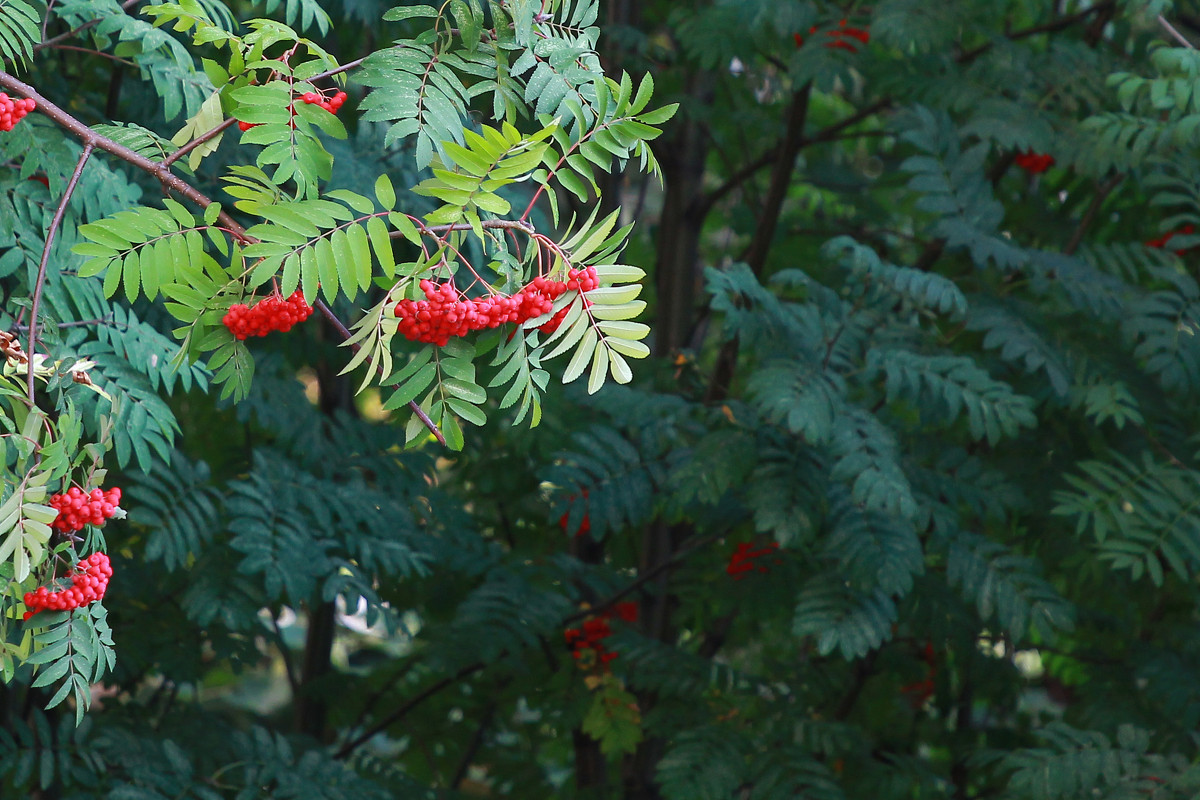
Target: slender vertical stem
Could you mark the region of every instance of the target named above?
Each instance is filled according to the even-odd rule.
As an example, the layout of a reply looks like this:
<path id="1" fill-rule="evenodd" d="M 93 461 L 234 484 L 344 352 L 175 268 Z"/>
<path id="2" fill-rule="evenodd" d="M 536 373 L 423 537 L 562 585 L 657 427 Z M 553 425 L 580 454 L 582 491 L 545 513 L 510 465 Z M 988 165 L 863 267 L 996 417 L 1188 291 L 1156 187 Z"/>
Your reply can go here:
<path id="1" fill-rule="evenodd" d="M 32 297 L 27 366 L 27 394 L 30 405 L 34 405 L 35 389 L 35 362 L 39 307 L 50 253 L 56 233 L 63 219 L 67 205 L 77 185 L 82 172 L 94 148 L 93 143 L 89 142 L 84 145 L 83 150 L 68 184 L 58 205 L 47 232 Z"/>

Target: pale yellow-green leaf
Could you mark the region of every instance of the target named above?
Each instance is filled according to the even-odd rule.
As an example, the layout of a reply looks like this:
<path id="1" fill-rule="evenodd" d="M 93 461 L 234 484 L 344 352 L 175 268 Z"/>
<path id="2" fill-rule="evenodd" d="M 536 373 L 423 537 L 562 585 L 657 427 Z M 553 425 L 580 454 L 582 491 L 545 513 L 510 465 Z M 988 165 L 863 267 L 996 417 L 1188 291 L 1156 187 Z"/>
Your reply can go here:
<path id="1" fill-rule="evenodd" d="M 597 322 L 597 326 L 602 333 L 621 338 L 621 339 L 638 340 L 645 338 L 650 332 L 650 327 L 642 323 L 622 321 Z"/>
<path id="2" fill-rule="evenodd" d="M 614 337 L 610 337 L 605 340 L 608 347 L 617 352 L 633 358 L 645 358 L 649 356 L 650 352 L 649 348 L 643 342 L 626 340 Z"/>
<path id="3" fill-rule="evenodd" d="M 197 113 L 186 121 L 185 125 L 170 139 L 174 145 L 182 146 L 215 128 L 223 122 L 224 118 L 221 106 L 221 96 L 219 90 L 206 98 Z M 217 150 L 224 136 L 223 132 L 197 146 L 187 154 L 189 167 L 195 170 L 204 158 Z"/>
<path id="4" fill-rule="evenodd" d="M 610 321 L 631 319 L 640 315 L 646 309 L 646 301 L 636 300 L 631 302 L 614 305 L 592 305 L 591 310 L 592 316 L 598 320 Z"/>
<path id="5" fill-rule="evenodd" d="M 633 300 L 641 293 L 642 285 L 636 284 L 596 288 L 588 292 L 587 296 L 593 303 L 603 305 L 613 305 L 625 303 Z"/>
<path id="6" fill-rule="evenodd" d="M 620 384 L 627 384 L 632 380 L 633 374 L 631 369 L 628 364 L 619 352 L 610 351 L 608 354 L 610 361 L 610 371 L 615 381 Z"/>
<path id="7" fill-rule="evenodd" d="M 594 328 L 587 327 L 571 359 L 563 373 L 562 380 L 564 384 L 572 382 L 579 377 L 587 366 L 598 344 L 598 336 Z"/>
<path id="8" fill-rule="evenodd" d="M 591 369 L 588 382 L 588 393 L 593 394 L 602 387 L 606 379 L 610 362 L 607 349 L 603 347 L 596 347 L 593 356 Z"/>
<path id="9" fill-rule="evenodd" d="M 646 276 L 645 271 L 635 266 L 617 264 L 595 265 L 596 275 L 602 284 L 619 283 L 625 283 L 639 281 Z"/>
<path id="10" fill-rule="evenodd" d="M 551 342 L 553 338 L 562 335 L 555 348 L 543 358 L 547 360 L 554 358 L 572 348 L 583 336 L 585 331 L 591 330 L 591 321 L 581 307 L 573 306 L 558 329 L 552 336 Z"/>

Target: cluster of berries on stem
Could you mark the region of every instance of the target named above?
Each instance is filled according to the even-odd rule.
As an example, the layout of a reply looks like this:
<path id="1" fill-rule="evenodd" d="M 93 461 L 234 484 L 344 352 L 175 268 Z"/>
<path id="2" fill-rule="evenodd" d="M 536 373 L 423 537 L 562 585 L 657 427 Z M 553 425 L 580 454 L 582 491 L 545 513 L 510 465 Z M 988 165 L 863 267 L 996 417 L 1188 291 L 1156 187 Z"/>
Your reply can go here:
<path id="1" fill-rule="evenodd" d="M 44 586 L 39 588 L 34 592 L 26 593 L 23 599 L 27 609 L 23 617 L 26 621 L 35 614 L 43 610 L 72 610 L 103 599 L 112 573 L 112 569 L 109 557 L 102 552 L 96 552 L 78 563 L 70 577 L 72 584 L 70 588 L 50 590 Z"/>
<path id="2" fill-rule="evenodd" d="M 1027 151 L 1016 156 L 1015 161 L 1016 165 L 1020 167 L 1030 174 L 1038 174 L 1043 173 L 1050 167 L 1054 165 L 1055 159 L 1051 156 L 1047 154 L 1038 154 L 1031 151 Z"/>
<path id="3" fill-rule="evenodd" d="M 760 549 L 754 551 L 752 543 L 739 543 L 731 556 L 725 571 L 736 580 L 741 580 L 748 573 L 754 572 L 765 573 L 769 572 L 769 567 L 756 563 L 756 559 L 775 553 L 779 548 L 777 543 L 773 542 Z M 773 563 L 778 564 L 782 563 L 780 559 L 776 558 Z"/>
<path id="4" fill-rule="evenodd" d="M 106 491 L 97 488 L 86 494 L 77 487 L 72 487 L 64 494 L 51 495 L 49 505 L 59 511 L 58 515 L 51 525 L 54 529 L 63 533 L 73 533 L 83 529 L 87 525 L 101 526 L 108 519 L 113 517 L 120 504 L 121 494 L 120 488 L 115 487 Z"/>
<path id="5" fill-rule="evenodd" d="M 617 618 L 628 623 L 636 622 L 638 614 L 638 605 L 633 602 L 623 602 L 615 605 L 598 616 L 591 616 L 584 620 L 579 628 L 570 628 L 564 631 L 564 637 L 567 643 L 572 649 L 572 655 L 581 669 L 606 668 L 619 654 L 615 651 L 608 651 L 603 643 L 612 633 L 610 620 Z"/>
<path id="6" fill-rule="evenodd" d="M 590 532 L 590 514 L 585 513 L 578 528 L 574 534 L 576 538 L 586 535 Z M 567 533 L 570 513 L 569 511 L 562 515 L 559 521 L 560 528 Z M 587 489 L 582 489 L 582 496 L 586 500 L 589 494 Z M 574 501 L 576 496 L 572 494 L 567 500 Z"/>
<path id="7" fill-rule="evenodd" d="M 14 126 L 30 112 L 36 108 L 36 102 L 31 99 L 12 99 L 6 93 L 0 92 L 0 132 L 7 132 L 12 130 Z"/>
<path id="8" fill-rule="evenodd" d="M 869 33 L 866 29 L 854 27 L 847 27 L 847 19 L 841 19 L 837 28 L 825 31 L 824 35 L 833 40 L 823 44 L 826 49 L 843 49 L 853 53 L 857 53 L 857 47 L 846 39 L 854 39 L 864 45 L 869 43 L 870 37 Z M 797 48 L 803 46 L 805 39 L 798 33 L 794 33 L 793 37 Z M 810 36 L 817 32 L 818 27 L 814 25 L 808 31 Z"/>
<path id="9" fill-rule="evenodd" d="M 328 99 L 322 94 L 317 92 L 307 92 L 301 95 L 300 98 L 305 104 L 316 105 L 332 114 L 336 114 L 347 98 L 346 92 L 339 91 Z M 239 130 L 246 131 L 260 123 L 251 123 L 243 121 L 238 121 Z M 293 116 L 295 115 L 295 106 L 291 105 L 290 109 Z"/>
<path id="10" fill-rule="evenodd" d="M 1162 236 L 1145 242 L 1145 246 L 1162 250 L 1170 240 L 1177 235 L 1190 235 L 1196 232 L 1194 224 L 1186 224 L 1181 229 L 1165 234 Z M 1182 256 L 1194 248 L 1185 248 L 1183 249 L 1175 250 L 1176 255 Z"/>
<path id="11" fill-rule="evenodd" d="M 274 331 L 286 332 L 294 325 L 307 319 L 313 313 L 313 308 L 305 300 L 301 291 L 298 290 L 285 300 L 278 294 L 271 294 L 253 306 L 242 304 L 234 304 L 222 319 L 223 324 L 240 341 L 252 336 L 265 336 Z"/>
<path id="12" fill-rule="evenodd" d="M 551 280 L 540 275 L 513 295 L 493 294 L 483 297 L 468 299 L 456 288 L 452 280 L 440 283 L 426 279 L 420 281 L 420 288 L 425 294 L 426 300 L 403 299 L 396 304 L 394 311 L 399 320 L 398 331 L 409 340 L 445 346 L 451 337 L 461 337 L 473 331 L 496 328 L 505 323 L 521 324 L 551 311 L 555 300 L 567 291 L 589 292 L 598 286 L 595 267 L 581 269 L 569 268 L 566 281 Z M 538 329 L 545 333 L 552 333 L 559 327 L 566 313 L 565 307 Z"/>

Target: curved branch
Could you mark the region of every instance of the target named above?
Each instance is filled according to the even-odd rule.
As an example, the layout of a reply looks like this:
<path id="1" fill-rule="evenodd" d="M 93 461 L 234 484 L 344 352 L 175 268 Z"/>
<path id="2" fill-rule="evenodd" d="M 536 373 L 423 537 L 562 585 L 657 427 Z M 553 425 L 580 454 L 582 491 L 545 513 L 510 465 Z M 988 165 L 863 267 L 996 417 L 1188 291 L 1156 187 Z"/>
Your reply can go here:
<path id="1" fill-rule="evenodd" d="M 35 348 L 37 339 L 39 306 L 50 253 L 56 233 L 61 224 L 67 206 L 80 178 L 82 172 L 93 150 L 93 144 L 85 143 L 84 148 L 57 207 L 47 232 L 32 296 L 31 312 L 29 328 L 29 340 L 27 368 L 27 395 L 30 405 L 34 405 L 35 393 Z"/>

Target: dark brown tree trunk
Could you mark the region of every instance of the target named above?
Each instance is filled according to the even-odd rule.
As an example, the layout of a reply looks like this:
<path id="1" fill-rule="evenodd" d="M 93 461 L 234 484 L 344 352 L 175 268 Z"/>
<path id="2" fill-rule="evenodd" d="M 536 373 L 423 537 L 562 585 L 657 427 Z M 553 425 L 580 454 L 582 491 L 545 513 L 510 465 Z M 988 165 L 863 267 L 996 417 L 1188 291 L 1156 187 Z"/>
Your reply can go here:
<path id="1" fill-rule="evenodd" d="M 684 107 L 670 134 L 657 144 L 655 152 L 661 164 L 666 188 L 656 242 L 657 258 L 655 268 L 657 299 L 654 351 L 655 356 L 667 356 L 687 346 L 695 318 L 695 306 L 702 276 L 699 251 L 700 238 L 706 212 L 703 194 L 703 179 L 709 147 L 705 126 L 699 120 L 688 118 Z M 689 102 L 703 105 L 711 101 L 711 78 L 704 73 L 690 77 L 688 88 Z"/>

